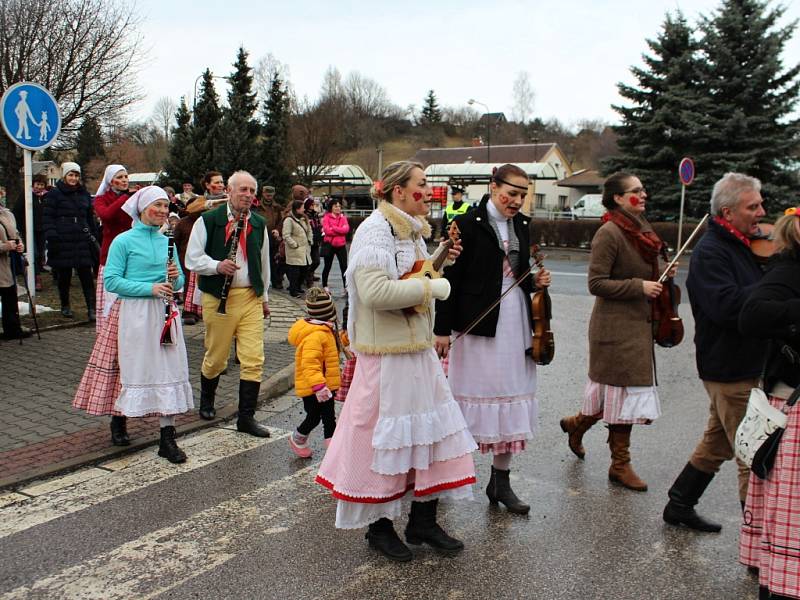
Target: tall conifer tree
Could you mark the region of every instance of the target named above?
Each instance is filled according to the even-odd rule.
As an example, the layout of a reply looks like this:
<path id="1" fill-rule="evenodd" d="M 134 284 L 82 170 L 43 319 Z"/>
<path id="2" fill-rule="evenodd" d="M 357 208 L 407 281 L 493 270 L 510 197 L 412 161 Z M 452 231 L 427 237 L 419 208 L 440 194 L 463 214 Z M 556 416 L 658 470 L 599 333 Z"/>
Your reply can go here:
<path id="1" fill-rule="evenodd" d="M 284 203 L 288 200 L 292 183 L 291 170 L 288 157 L 290 156 L 288 133 L 290 114 L 290 99 L 286 88 L 278 73 L 275 73 L 271 81 L 269 94 L 264 103 L 263 108 L 264 124 L 261 142 L 261 165 L 259 176 L 263 184 L 270 185 L 276 188 L 276 198 Z"/>
<path id="2" fill-rule="evenodd" d="M 708 60 L 706 80 L 711 100 L 706 143 L 698 164 L 698 172 L 707 179 L 699 181 L 707 188 L 727 171 L 740 171 L 760 178 L 764 184 L 763 193 L 769 211 L 798 203 L 797 187 L 789 165 L 797 159 L 800 125 L 792 114 L 798 101 L 800 64 L 783 66 L 781 54 L 796 28 L 795 21 L 780 27 L 778 23 L 785 11 L 783 7 L 770 8 L 769 3 L 756 0 L 725 0 L 715 13 L 700 22 L 704 37 L 703 48 Z"/>
<path id="3" fill-rule="evenodd" d="M 693 37 L 693 32 L 682 13 L 666 14 L 661 30 L 655 40 L 646 40 L 652 54 L 643 56 L 644 68 L 632 67 L 631 71 L 637 80 L 637 86 L 618 84 L 620 95 L 632 102 L 629 106 L 612 106 L 622 116 L 622 124 L 613 128 L 619 136 L 618 143 L 620 154 L 604 161 L 604 170 L 608 173 L 619 170 L 628 171 L 640 178 L 648 189 L 649 201 L 657 216 L 676 215 L 679 209 L 680 185 L 677 173 L 678 165 L 683 156 L 694 155 L 704 136 L 703 119 L 708 110 L 709 99 L 703 90 L 702 80 L 702 60 L 698 54 L 699 45 Z"/>
<path id="4" fill-rule="evenodd" d="M 256 94 L 253 90 L 253 73 L 247 61 L 248 53 L 240 46 L 234 66 L 234 71 L 229 78 L 230 87 L 228 95 L 228 106 L 222 110 L 222 122 L 219 134 L 219 144 L 220 152 L 217 158 L 217 165 L 227 178 L 233 171 L 244 169 L 254 174 L 258 167 L 257 140 L 260 128 L 254 117 L 257 107 Z"/>
<path id="5" fill-rule="evenodd" d="M 182 183 L 188 181 L 199 184 L 203 173 L 199 172 L 195 150 L 193 144 L 193 134 L 191 122 L 192 116 L 186 104 L 185 98 L 182 97 L 178 108 L 175 114 L 176 123 L 172 130 L 165 169 L 167 173 L 164 183 L 168 183 L 179 187 L 174 188 L 179 190 Z"/>
<path id="6" fill-rule="evenodd" d="M 210 170 L 219 170 L 218 163 L 221 150 L 219 136 L 222 114 L 219 104 L 219 98 L 214 87 L 212 72 L 207 68 L 202 77 L 199 97 L 194 108 L 192 131 L 192 141 L 196 156 L 196 171 L 202 174 Z"/>

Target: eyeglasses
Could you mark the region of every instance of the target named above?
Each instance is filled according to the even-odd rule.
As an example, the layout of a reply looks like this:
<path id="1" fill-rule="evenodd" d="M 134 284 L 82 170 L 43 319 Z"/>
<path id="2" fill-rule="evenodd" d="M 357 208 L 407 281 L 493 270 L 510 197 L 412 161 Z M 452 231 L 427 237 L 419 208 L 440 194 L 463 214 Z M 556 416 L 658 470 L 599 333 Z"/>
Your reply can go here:
<path id="1" fill-rule="evenodd" d="M 646 193 L 646 188 L 644 187 L 638 187 L 622 192 L 625 194 L 631 193 L 637 195 L 641 195 L 642 193 Z"/>

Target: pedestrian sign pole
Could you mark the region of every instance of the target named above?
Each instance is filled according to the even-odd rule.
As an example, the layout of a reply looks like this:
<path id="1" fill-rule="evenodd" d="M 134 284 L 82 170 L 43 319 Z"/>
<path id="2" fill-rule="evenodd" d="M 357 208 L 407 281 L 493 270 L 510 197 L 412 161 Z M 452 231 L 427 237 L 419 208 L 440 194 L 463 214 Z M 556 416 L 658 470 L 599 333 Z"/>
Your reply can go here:
<path id="1" fill-rule="evenodd" d="M 677 249 L 681 248 L 682 236 L 682 229 L 684 213 L 685 198 L 686 186 L 691 184 L 693 182 L 695 175 L 695 166 L 692 158 L 684 157 L 679 164 L 679 177 L 682 184 L 681 200 L 680 205 L 679 223 L 677 243 Z"/>
<path id="2" fill-rule="evenodd" d="M 5 132 L 11 140 L 23 149 L 24 188 L 26 231 L 25 245 L 28 264 L 26 284 L 32 302 L 31 311 L 35 310 L 35 271 L 32 184 L 32 155 L 34 151 L 44 150 L 55 142 L 61 127 L 61 114 L 56 100 L 47 89 L 35 83 L 27 82 L 20 82 L 9 87 L 0 99 L 0 121 Z"/>

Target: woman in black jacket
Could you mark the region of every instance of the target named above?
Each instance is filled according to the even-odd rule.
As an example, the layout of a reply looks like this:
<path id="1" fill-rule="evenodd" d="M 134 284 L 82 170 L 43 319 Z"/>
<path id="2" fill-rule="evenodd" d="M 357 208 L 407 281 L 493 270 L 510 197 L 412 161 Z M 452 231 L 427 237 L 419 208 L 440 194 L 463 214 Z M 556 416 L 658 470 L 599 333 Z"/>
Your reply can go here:
<path id="1" fill-rule="evenodd" d="M 455 343 L 450 357 L 448 378 L 452 392 L 482 453 L 493 453 L 491 473 L 486 493 L 491 504 L 503 503 L 510 512 L 527 515 L 531 507 L 519 499 L 511 489 L 509 477 L 512 456 L 525 450 L 527 443 L 533 439 L 537 427 L 536 366 L 531 356 L 532 324 L 530 295 L 536 288 L 550 286 L 550 273 L 541 269 L 534 277 L 528 277 L 466 335 Z M 491 197 L 476 209 L 455 218 L 464 247 L 458 261 L 445 269 L 444 274 L 453 288 L 448 300 L 437 301 L 434 331 L 436 348 L 441 357 L 449 354 L 451 333 L 465 331 L 476 318 L 514 284 L 528 268 L 530 259 L 529 218 L 520 212 L 529 188 L 529 181 L 525 170 L 507 163 L 492 173 Z"/>
<path id="2" fill-rule="evenodd" d="M 46 196 L 43 214 L 44 232 L 47 245 L 48 263 L 54 270 L 58 284 L 62 315 L 70 318 L 74 316 L 70 306 L 70 288 L 73 268 L 77 271 L 86 302 L 89 321 L 95 321 L 95 299 L 92 269 L 99 256 L 99 246 L 96 239 L 97 233 L 90 195 L 80 181 L 81 171 L 79 164 L 65 161 L 62 165 L 62 178 Z"/>
<path id="3" fill-rule="evenodd" d="M 740 562 L 759 569 L 760 598 L 800 598 L 800 579 L 786 574 L 800 572 L 800 553 L 796 550 L 800 536 L 800 504 L 796 501 L 800 496 L 800 413 L 797 405 L 788 410 L 788 422 L 777 452 L 773 469 L 764 481 L 751 473 L 743 517 L 740 541 Z M 739 317 L 739 327 L 742 335 L 771 340 L 765 369 L 764 390 L 769 396 L 771 405 L 780 410 L 800 382 L 800 209 L 792 209 L 775 224 L 775 239 L 779 252 L 772 260 L 769 271 L 756 286 L 744 305 Z"/>

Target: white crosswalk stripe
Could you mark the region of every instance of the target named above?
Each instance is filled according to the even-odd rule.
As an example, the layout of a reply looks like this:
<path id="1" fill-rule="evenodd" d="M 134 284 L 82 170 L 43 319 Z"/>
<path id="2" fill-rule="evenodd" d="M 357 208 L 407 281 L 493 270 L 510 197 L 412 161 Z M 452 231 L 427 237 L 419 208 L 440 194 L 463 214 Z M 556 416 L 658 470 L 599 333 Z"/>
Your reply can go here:
<path id="1" fill-rule="evenodd" d="M 10 535 L 110 500 L 253 449 L 285 439 L 289 434 L 285 430 L 270 428 L 272 438 L 259 438 L 235 433 L 225 428 L 215 428 L 182 438 L 180 444 L 187 454 L 188 461 L 180 465 L 174 465 L 157 456 L 154 447 L 131 455 L 26 487 L 18 490 L 19 494 L 3 496 L 0 503 L 0 539 Z"/>
<path id="2" fill-rule="evenodd" d="M 234 557 L 253 535 L 252 531 L 258 531 L 260 536 L 273 535 L 288 530 L 300 519 L 330 508 L 319 498 L 329 493 L 313 482 L 313 474 L 319 465 L 315 462 L 296 472 L 243 495 L 213 506 L 173 525 L 159 529 L 28 585 L 22 586 L 0 595 L 0 600 L 79 598 L 92 600 L 149 599 L 164 593 L 227 562 Z"/>

